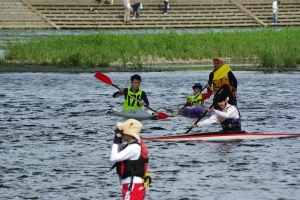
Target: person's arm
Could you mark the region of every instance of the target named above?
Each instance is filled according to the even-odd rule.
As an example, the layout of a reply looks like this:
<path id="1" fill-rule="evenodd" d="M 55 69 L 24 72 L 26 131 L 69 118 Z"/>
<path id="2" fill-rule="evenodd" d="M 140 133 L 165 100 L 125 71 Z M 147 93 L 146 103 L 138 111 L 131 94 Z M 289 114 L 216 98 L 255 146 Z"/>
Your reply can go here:
<path id="1" fill-rule="evenodd" d="M 212 124 L 217 122 L 218 120 L 215 114 L 213 115 L 209 118 L 200 122 L 198 122 L 196 126 L 200 127 Z"/>
<path id="2" fill-rule="evenodd" d="M 214 75 L 212 71 L 209 75 L 209 79 L 207 85 L 206 84 L 207 88 L 209 85 L 211 87 L 213 80 Z"/>
<path id="3" fill-rule="evenodd" d="M 114 93 L 113 96 L 113 98 L 116 98 L 122 95 L 125 95 L 125 97 L 128 92 L 128 89 L 127 88 L 123 89 L 125 88 L 120 88 L 120 90 L 119 91 Z"/>
<path id="4" fill-rule="evenodd" d="M 237 80 L 233 73 L 231 72 L 233 71 L 229 71 L 228 75 L 230 80 L 230 85 L 234 87 L 234 90 L 237 90 L 237 86 L 238 86 Z"/>
<path id="5" fill-rule="evenodd" d="M 117 144 L 113 144 L 112 148 L 111 153 L 110 161 L 113 162 L 119 162 L 125 160 L 129 160 L 133 159 L 134 160 L 139 158 L 141 152 L 141 148 L 140 145 L 136 144 L 132 144 L 125 148 L 124 150 L 120 151 L 119 150 L 119 145 Z"/>
<path id="6" fill-rule="evenodd" d="M 149 106 L 149 102 L 146 94 L 143 90 L 142 93 L 142 98 L 143 102 L 147 103 L 146 104 L 145 107 L 148 107 Z"/>
<path id="7" fill-rule="evenodd" d="M 210 86 L 208 89 L 208 92 L 203 94 L 202 95 L 202 102 L 203 104 L 205 100 L 209 98 L 210 98 L 210 97 L 213 93 L 212 89 L 211 88 Z"/>
<path id="8" fill-rule="evenodd" d="M 221 117 L 222 118 L 227 118 L 225 119 L 232 118 L 238 118 L 239 116 L 239 114 L 237 108 L 234 106 L 230 106 L 227 110 L 227 112 L 223 112 L 218 110 L 214 110 L 214 112 L 216 115 Z"/>

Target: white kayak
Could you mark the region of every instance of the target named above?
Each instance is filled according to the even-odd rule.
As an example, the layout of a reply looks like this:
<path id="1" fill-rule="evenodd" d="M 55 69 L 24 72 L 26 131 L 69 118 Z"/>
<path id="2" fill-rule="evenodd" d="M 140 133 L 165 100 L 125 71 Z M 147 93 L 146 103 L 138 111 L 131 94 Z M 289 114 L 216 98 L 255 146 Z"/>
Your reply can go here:
<path id="1" fill-rule="evenodd" d="M 243 131 L 239 133 L 224 133 L 220 132 L 202 133 L 191 134 L 181 135 L 175 135 L 156 137 L 149 137 L 151 138 L 142 137 L 143 140 L 156 141 L 169 141 L 178 142 L 183 141 L 181 142 L 192 141 L 217 141 L 238 140 L 246 140 L 244 139 L 253 140 L 261 139 L 274 138 L 295 137 L 300 137 L 300 134 L 294 133 L 272 133 L 268 134 L 262 133 L 248 133 Z"/>
<path id="2" fill-rule="evenodd" d="M 127 118 L 131 118 L 139 120 L 148 119 L 158 119 L 158 114 L 150 110 L 146 109 L 141 109 L 125 110 L 121 110 L 114 107 L 111 107 L 108 112 L 110 114 L 111 114 L 124 117 Z"/>

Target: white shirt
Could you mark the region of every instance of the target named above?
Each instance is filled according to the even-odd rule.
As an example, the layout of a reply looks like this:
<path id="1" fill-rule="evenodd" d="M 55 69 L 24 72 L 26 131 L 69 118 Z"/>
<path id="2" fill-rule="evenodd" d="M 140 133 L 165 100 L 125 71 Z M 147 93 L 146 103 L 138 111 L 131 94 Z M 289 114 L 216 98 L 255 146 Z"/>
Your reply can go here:
<path id="1" fill-rule="evenodd" d="M 128 9 L 131 7 L 130 2 L 130 0 L 123 0 L 123 4 L 125 8 L 126 7 Z"/>
<path id="2" fill-rule="evenodd" d="M 197 126 L 201 127 L 202 126 L 209 125 L 215 123 L 219 121 L 219 118 L 226 118 L 224 119 L 233 118 L 240 118 L 239 113 L 236 107 L 229 104 L 227 104 L 227 106 L 223 109 L 221 111 L 217 110 L 214 110 L 214 114 L 209 118 L 198 123 L 197 122 Z M 223 112 L 226 110 L 227 108 L 227 112 Z"/>
<path id="3" fill-rule="evenodd" d="M 273 13 L 276 13 L 278 9 L 277 1 L 274 1 L 272 4 L 272 9 Z"/>
<path id="4" fill-rule="evenodd" d="M 110 162 L 118 162 L 126 160 L 138 160 L 141 154 L 141 146 L 137 144 L 131 144 L 121 151 L 120 150 L 122 146 L 122 144 L 113 144 L 111 152 Z M 142 183 L 142 178 L 140 177 L 134 176 L 133 183 Z M 131 182 L 131 177 L 129 177 L 122 180 L 122 184 L 129 183 Z"/>

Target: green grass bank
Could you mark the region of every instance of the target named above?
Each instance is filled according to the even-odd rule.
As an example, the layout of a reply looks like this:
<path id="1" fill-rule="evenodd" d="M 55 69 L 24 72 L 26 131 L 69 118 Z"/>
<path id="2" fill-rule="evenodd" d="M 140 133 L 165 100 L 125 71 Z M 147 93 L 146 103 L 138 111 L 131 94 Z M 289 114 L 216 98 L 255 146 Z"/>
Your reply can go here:
<path id="1" fill-rule="evenodd" d="M 121 68 L 129 66 L 139 68 L 154 62 L 158 63 L 162 60 L 176 61 L 178 60 L 195 63 L 200 62 L 211 62 L 211 59 L 216 56 L 233 59 L 255 59 L 263 68 L 276 69 L 292 69 L 297 67 L 300 63 L 300 42 L 299 38 L 300 32 L 299 28 L 288 27 L 283 29 L 277 30 L 273 28 L 254 28 L 250 30 L 238 30 L 219 32 L 210 31 L 195 33 L 182 32 L 178 33 L 173 30 L 167 31 L 163 33 L 147 33 L 141 34 L 135 33 L 115 34 L 111 34 L 103 32 L 93 35 L 88 35 L 74 36 L 70 35 L 41 37 L 35 36 L 26 41 L 8 42 L 0 48 L 7 50 L 4 59 L 0 59 L 0 65 L 4 65 L 10 62 L 33 63 L 43 65 L 52 65 L 65 68 L 72 67 L 79 67 L 83 68 L 116 66 Z"/>

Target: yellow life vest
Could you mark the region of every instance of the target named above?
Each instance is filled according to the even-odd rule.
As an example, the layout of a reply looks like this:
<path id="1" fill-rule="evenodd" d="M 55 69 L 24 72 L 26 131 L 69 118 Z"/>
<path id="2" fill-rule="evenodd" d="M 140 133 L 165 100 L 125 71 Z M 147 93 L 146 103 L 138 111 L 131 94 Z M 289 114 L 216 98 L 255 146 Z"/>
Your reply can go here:
<path id="1" fill-rule="evenodd" d="M 190 95 L 186 98 L 191 99 L 191 106 L 202 105 L 202 94 L 200 94 L 195 98 L 193 99 L 192 95 Z"/>
<path id="2" fill-rule="evenodd" d="M 230 85 L 230 82 L 228 74 L 227 73 L 224 77 L 218 80 L 214 80 L 213 83 L 213 90 L 214 94 L 216 94 L 220 87 L 225 84 L 229 84 L 228 85 L 230 89 L 231 94 L 233 90 L 233 86 Z M 212 73 L 215 75 L 215 73 L 217 70 Z"/>
<path id="3" fill-rule="evenodd" d="M 128 88 L 128 94 L 125 99 L 123 109 L 124 110 L 141 109 L 142 107 L 142 106 L 139 102 L 134 99 L 135 98 L 138 99 L 140 101 L 142 101 L 142 90 L 140 89 L 135 93 L 131 91 L 131 88 Z M 129 96 L 133 96 L 131 97 Z M 132 97 L 133 97 L 134 97 L 133 99 Z"/>

